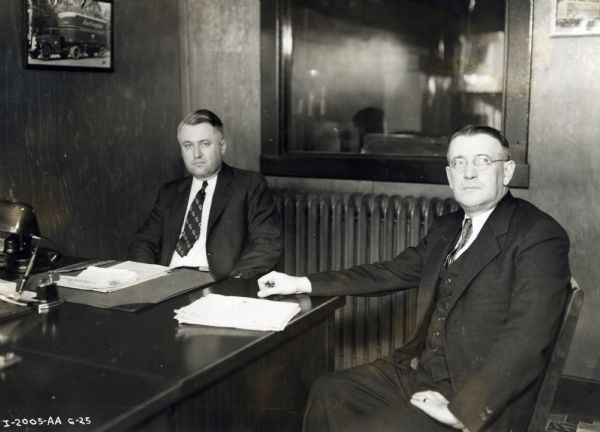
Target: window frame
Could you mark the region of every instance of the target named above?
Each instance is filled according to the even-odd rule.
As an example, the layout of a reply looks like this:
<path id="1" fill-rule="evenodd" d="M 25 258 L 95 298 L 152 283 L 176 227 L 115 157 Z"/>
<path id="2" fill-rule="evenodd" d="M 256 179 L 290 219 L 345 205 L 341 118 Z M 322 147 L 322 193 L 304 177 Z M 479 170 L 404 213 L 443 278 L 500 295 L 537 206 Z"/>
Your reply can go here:
<path id="1" fill-rule="evenodd" d="M 291 24 L 291 0 L 261 0 L 261 155 L 260 160 L 261 172 L 266 175 L 277 176 L 346 179 L 441 184 L 447 184 L 446 171 L 447 161 L 442 157 L 421 157 L 373 154 L 323 153 L 316 152 L 294 153 L 286 151 L 287 140 L 288 108 L 290 99 L 293 38 Z M 527 161 L 530 95 L 533 7 L 533 0 L 506 0 L 506 45 L 503 104 L 503 131 L 511 146 L 512 159 L 516 162 L 516 171 L 510 186 L 525 188 L 529 186 L 529 165 Z"/>

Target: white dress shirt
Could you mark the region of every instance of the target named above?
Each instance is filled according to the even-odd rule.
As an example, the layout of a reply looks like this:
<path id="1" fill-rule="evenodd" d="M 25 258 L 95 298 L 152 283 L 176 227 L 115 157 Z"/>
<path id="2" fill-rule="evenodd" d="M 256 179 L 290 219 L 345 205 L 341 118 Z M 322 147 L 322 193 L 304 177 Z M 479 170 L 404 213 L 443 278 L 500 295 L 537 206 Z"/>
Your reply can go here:
<path id="1" fill-rule="evenodd" d="M 475 240 L 479 234 L 483 226 L 495 208 L 495 207 L 485 212 L 470 218 L 472 222 L 472 233 L 468 241 L 464 244 L 462 248 L 457 251 L 453 258 L 454 261 L 459 258 L 470 246 Z M 464 221 L 468 218 L 465 214 L 465 218 L 463 220 L 463 224 L 464 226 Z"/>
<path id="2" fill-rule="evenodd" d="M 186 256 L 182 258 L 175 249 L 169 267 L 178 267 L 182 266 L 191 267 L 198 267 L 202 270 L 208 270 L 208 261 L 207 257 L 206 244 L 208 221 L 213 198 L 218 176 L 218 172 L 211 177 L 201 180 L 193 178 L 185 214 L 186 218 L 192 203 L 196 195 L 201 188 L 204 181 L 207 181 L 208 184 L 205 190 L 205 197 L 202 210 L 200 236 Z M 180 236 L 185 224 L 185 216 L 181 226 Z"/>

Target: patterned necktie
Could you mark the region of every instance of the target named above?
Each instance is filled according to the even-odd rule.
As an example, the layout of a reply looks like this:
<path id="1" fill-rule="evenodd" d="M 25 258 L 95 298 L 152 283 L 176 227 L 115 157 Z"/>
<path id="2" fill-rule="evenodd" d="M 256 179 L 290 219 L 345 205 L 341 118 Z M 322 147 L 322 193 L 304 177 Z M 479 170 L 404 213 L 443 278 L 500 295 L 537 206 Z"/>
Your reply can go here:
<path id="1" fill-rule="evenodd" d="M 182 257 L 186 256 L 200 236 L 201 222 L 202 211 L 206 193 L 205 190 L 208 184 L 207 181 L 204 181 L 201 188 L 198 192 L 191 204 L 187 214 L 183 230 L 177 244 L 176 249 L 177 253 Z"/>
<path id="2" fill-rule="evenodd" d="M 457 252 L 462 249 L 472 235 L 472 221 L 469 217 L 464 221 L 459 238 L 455 246 L 451 252 L 447 255 L 445 263 L 446 267 L 450 265 L 455 261 Z"/>

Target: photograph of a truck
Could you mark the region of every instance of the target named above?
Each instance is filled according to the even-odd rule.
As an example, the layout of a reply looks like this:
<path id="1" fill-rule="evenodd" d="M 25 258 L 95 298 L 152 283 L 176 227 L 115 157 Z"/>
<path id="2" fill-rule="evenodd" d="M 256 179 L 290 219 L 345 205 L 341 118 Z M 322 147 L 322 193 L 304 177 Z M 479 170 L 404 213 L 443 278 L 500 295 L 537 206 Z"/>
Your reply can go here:
<path id="1" fill-rule="evenodd" d="M 63 59 L 69 58 L 78 59 L 85 55 L 89 57 L 104 57 L 109 47 L 109 23 L 104 20 L 75 12 L 60 12 L 57 18 L 58 25 L 45 27 L 42 31 L 32 37 L 29 53 L 33 59 L 50 60 L 53 54 L 58 54 Z"/>

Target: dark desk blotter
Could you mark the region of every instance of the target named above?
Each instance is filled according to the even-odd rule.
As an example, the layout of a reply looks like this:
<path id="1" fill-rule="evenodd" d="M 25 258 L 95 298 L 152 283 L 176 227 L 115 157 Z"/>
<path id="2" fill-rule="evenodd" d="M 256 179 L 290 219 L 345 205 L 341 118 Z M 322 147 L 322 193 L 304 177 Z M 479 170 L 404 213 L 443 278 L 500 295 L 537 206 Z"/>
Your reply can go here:
<path id="1" fill-rule="evenodd" d="M 185 292 L 211 284 L 215 281 L 209 273 L 187 269 L 176 269 L 164 276 L 109 293 L 105 293 L 68 288 L 59 286 L 59 294 L 66 302 L 77 303 L 92 306 L 135 312 L 153 305 Z"/>

